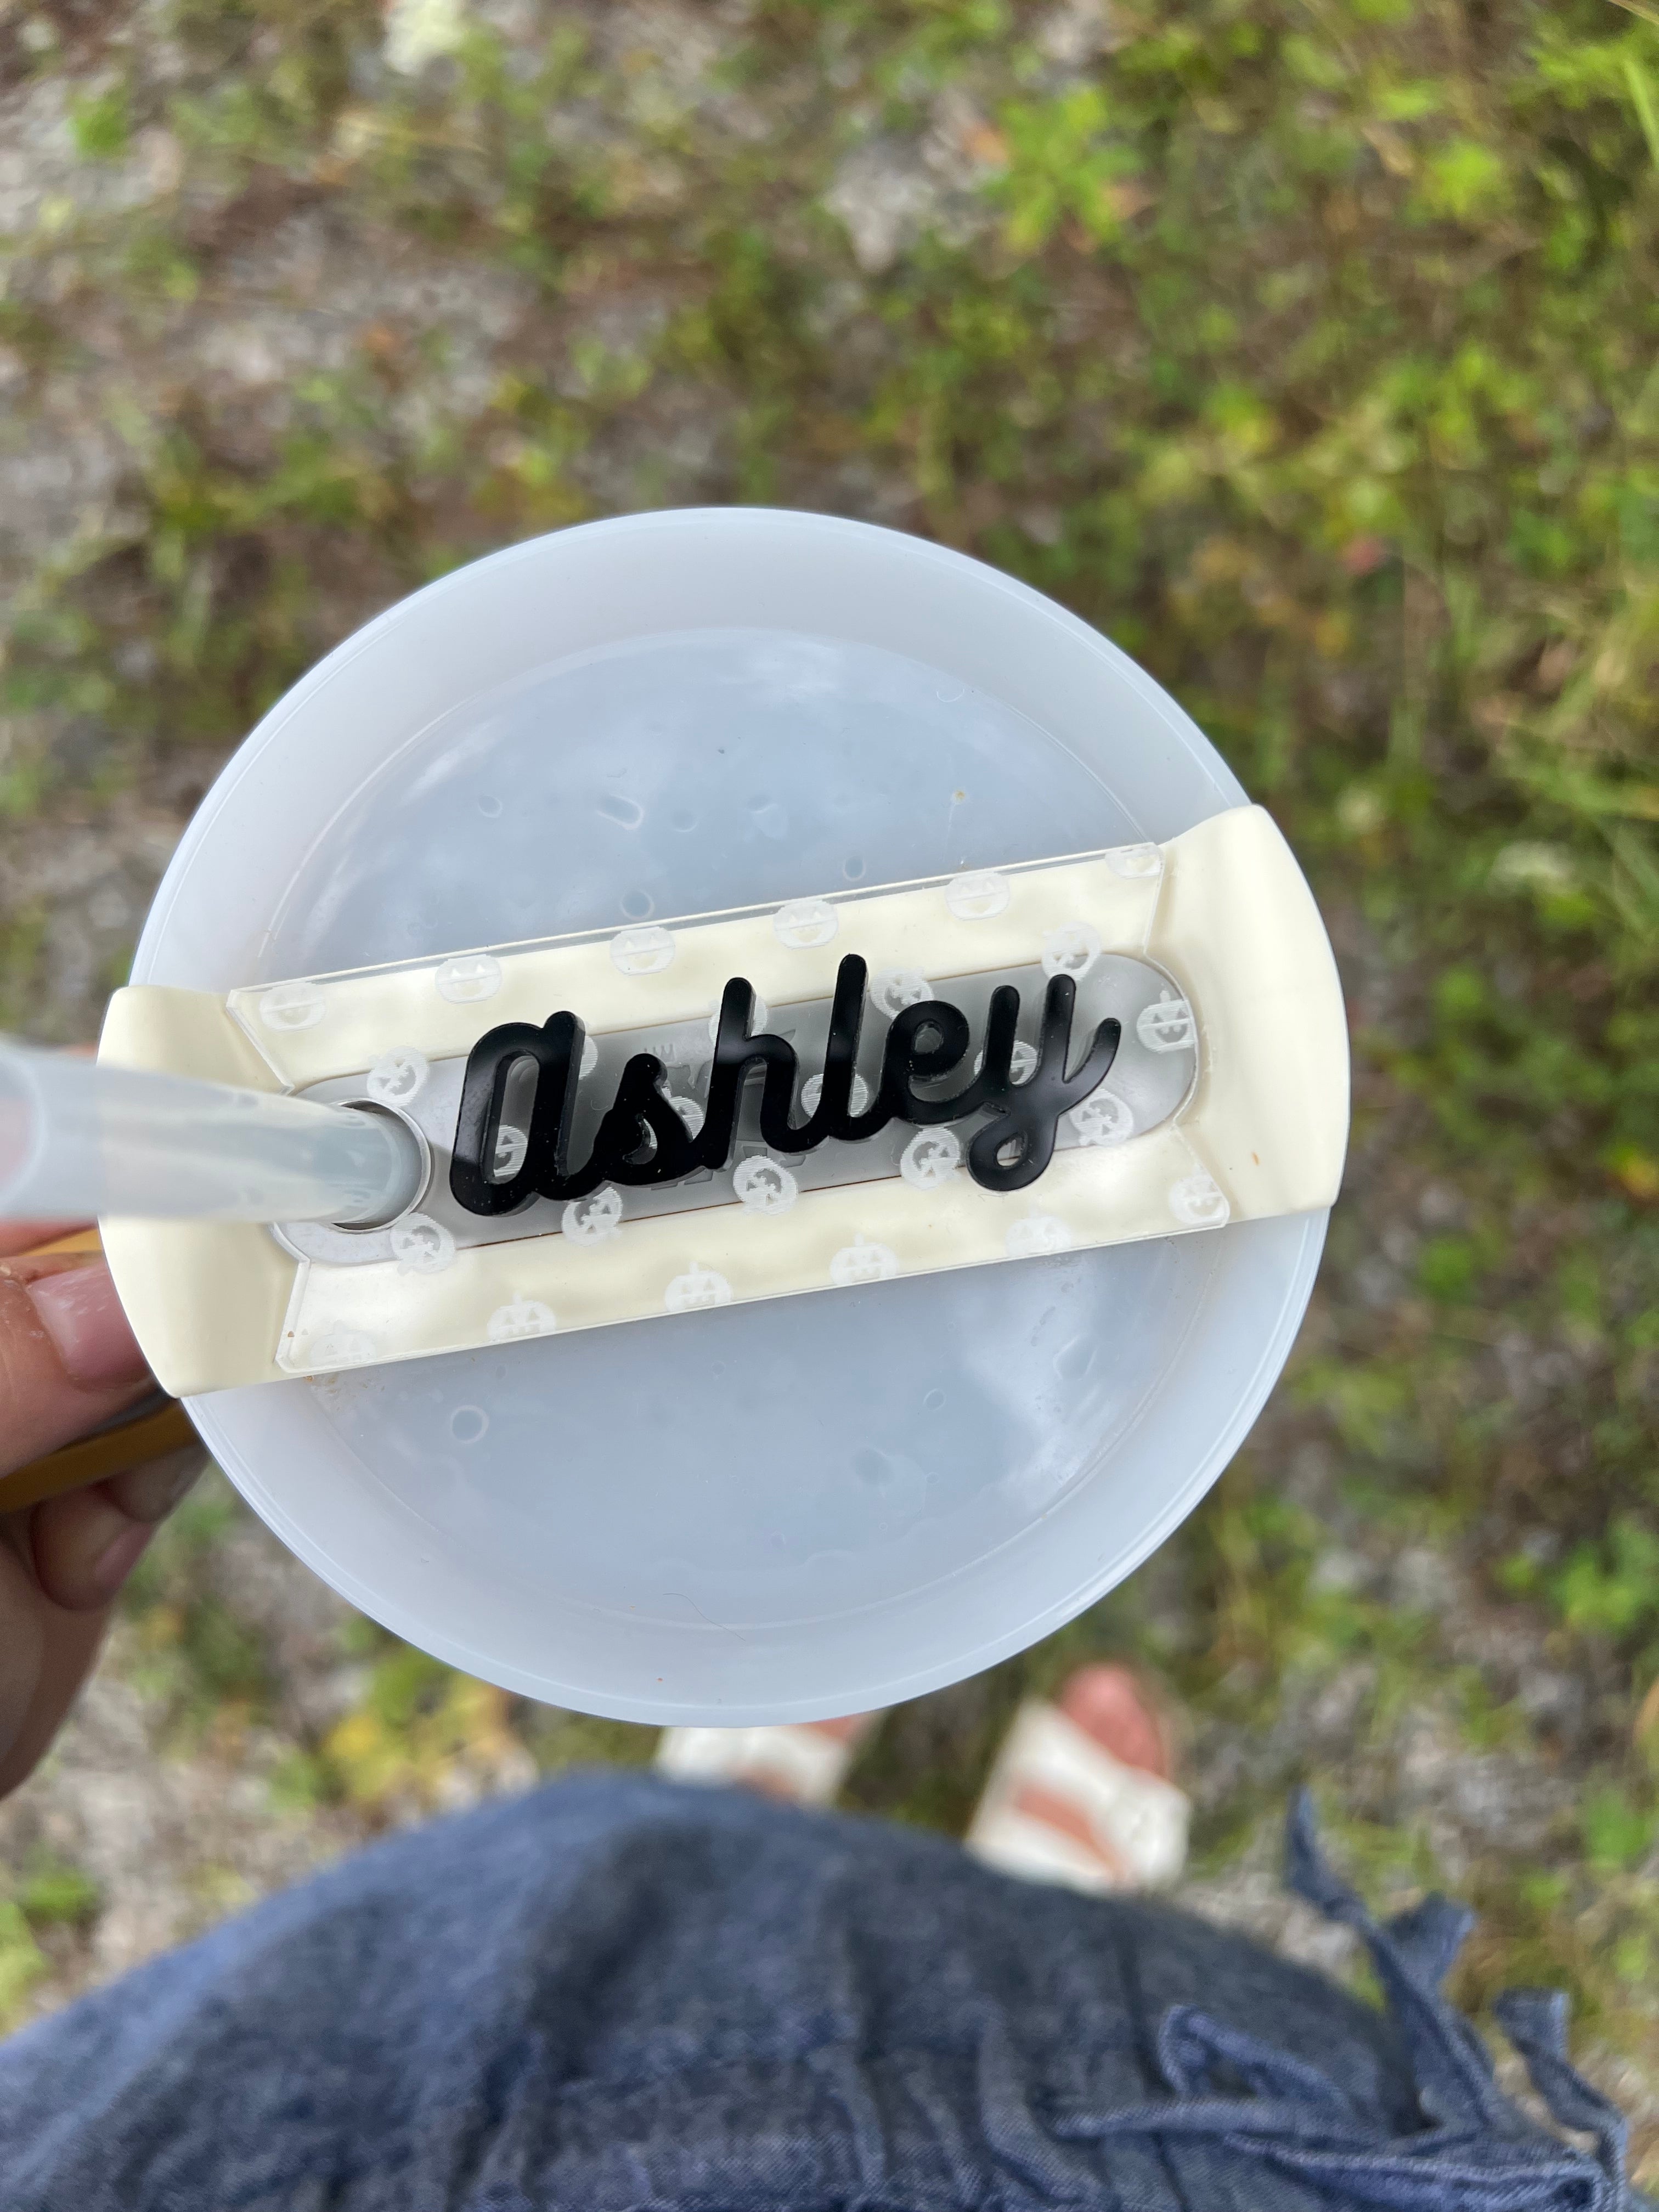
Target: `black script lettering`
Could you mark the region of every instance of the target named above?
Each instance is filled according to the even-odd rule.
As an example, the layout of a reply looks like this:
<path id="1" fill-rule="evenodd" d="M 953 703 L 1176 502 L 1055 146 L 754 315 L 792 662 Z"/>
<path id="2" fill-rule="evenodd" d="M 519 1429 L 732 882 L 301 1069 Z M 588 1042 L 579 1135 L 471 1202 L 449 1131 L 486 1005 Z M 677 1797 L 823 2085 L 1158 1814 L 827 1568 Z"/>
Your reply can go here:
<path id="1" fill-rule="evenodd" d="M 806 1122 L 797 1127 L 787 1123 L 787 1093 L 784 1094 L 782 1114 L 775 1115 L 769 1128 L 765 1116 L 769 1098 L 763 1093 L 762 1128 L 766 1142 L 776 1149 L 796 1153 L 811 1150 L 827 1138 L 855 1142 L 878 1133 L 892 1117 L 892 1109 L 880 1092 L 864 1113 L 855 1114 L 850 1106 L 866 1002 L 867 965 L 858 955 L 847 955 L 839 963 L 828 1032 L 819 1102 Z"/>
<path id="2" fill-rule="evenodd" d="M 722 994 L 702 1129 L 693 1139 L 665 1092 L 663 1062 L 648 1053 L 629 1058 L 586 1165 L 572 1170 L 568 1155 L 585 1030 L 574 1013 L 556 1012 L 540 1030 L 520 1022 L 489 1031 L 474 1046 L 465 1070 L 449 1182 L 458 1203 L 477 1215 L 508 1213 L 539 1195 L 558 1201 L 584 1197 L 606 1181 L 633 1187 L 676 1181 L 701 1167 L 720 1170 L 730 1162 L 745 1083 L 754 1067 L 763 1070 L 760 1131 L 769 1148 L 798 1155 L 831 1138 L 855 1143 L 896 1120 L 927 1127 L 987 1112 L 991 1118 L 968 1146 L 972 1179 L 990 1190 L 1018 1190 L 1037 1180 L 1051 1160 L 1060 1116 L 1091 1094 L 1110 1070 L 1121 1036 L 1116 1019 L 1101 1021 L 1078 1070 L 1066 1073 L 1076 989 L 1070 976 L 1055 976 L 1048 983 L 1036 1069 L 1024 1084 L 1011 1075 L 1021 997 L 1012 985 L 993 992 L 980 1073 L 950 1097 L 921 1096 L 962 1065 L 970 1042 L 969 1024 L 957 1007 L 933 1000 L 902 1010 L 889 1025 L 877 1097 L 862 1114 L 850 1108 L 868 981 L 865 961 L 849 954 L 838 965 L 819 1100 L 807 1121 L 790 1121 L 799 1067 L 793 1048 L 779 1036 L 749 1033 L 755 994 L 745 978 L 732 978 Z M 514 1175 L 495 1181 L 490 1172 L 512 1073 L 527 1060 L 537 1070 L 525 1158 Z"/>
<path id="3" fill-rule="evenodd" d="M 749 1035 L 754 995 L 747 980 L 738 977 L 726 984 L 718 1019 L 703 1128 L 696 1142 L 699 1164 L 716 1170 L 726 1167 L 734 1139 L 744 1083 L 757 1064 L 764 1069 L 760 1113 L 761 1136 L 769 1146 L 793 1153 L 808 1149 L 821 1139 L 807 1133 L 822 1116 L 823 1100 L 811 1120 L 799 1132 L 789 1122 L 798 1069 L 796 1054 L 787 1041 L 767 1033 Z"/>
<path id="4" fill-rule="evenodd" d="M 578 1017 L 560 1011 L 540 1029 L 526 1023 L 504 1024 L 477 1040 L 467 1060 L 452 1159 L 449 1186 L 459 1205 L 477 1216 L 495 1216 L 515 1211 L 541 1195 L 585 1196 L 604 1179 L 600 1175 L 567 1176 L 567 1155 L 586 1033 Z M 490 1176 L 508 1083 L 515 1067 L 526 1059 L 535 1063 L 537 1079 L 526 1156 L 515 1175 L 497 1182 Z"/>
<path id="5" fill-rule="evenodd" d="M 1048 981 L 1045 999 L 1037 1066 L 1024 1083 L 1013 1084 L 1006 1071 L 1012 1044 L 1012 1022 L 1004 1035 L 999 1031 L 994 994 L 982 1078 L 992 1075 L 994 1037 L 998 1042 L 1000 1080 L 995 1095 L 988 1088 L 982 1102 L 994 1118 L 973 1138 L 967 1151 L 971 1178 L 988 1189 L 1012 1192 L 1036 1182 L 1051 1161 L 1060 1116 L 1090 1096 L 1109 1073 L 1121 1042 L 1121 1024 L 1112 1017 L 1099 1023 L 1083 1062 L 1070 1077 L 1066 1073 L 1076 987 L 1069 975 L 1054 975 Z M 1018 994 L 1014 993 L 1014 1018 L 1018 1016 Z"/>
<path id="6" fill-rule="evenodd" d="M 632 1057 L 626 1063 L 614 1103 L 600 1123 L 589 1171 L 597 1170 L 597 1180 L 635 1186 L 678 1180 L 694 1170 L 699 1163 L 694 1141 L 662 1087 L 665 1071 L 661 1060 L 644 1053 Z"/>

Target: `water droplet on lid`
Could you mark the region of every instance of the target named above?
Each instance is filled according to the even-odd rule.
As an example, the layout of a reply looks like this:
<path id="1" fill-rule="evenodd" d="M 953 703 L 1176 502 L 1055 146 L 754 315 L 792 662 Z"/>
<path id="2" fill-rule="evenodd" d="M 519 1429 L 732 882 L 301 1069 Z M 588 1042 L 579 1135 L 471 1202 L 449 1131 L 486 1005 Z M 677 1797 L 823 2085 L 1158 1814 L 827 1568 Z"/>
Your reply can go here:
<path id="1" fill-rule="evenodd" d="M 477 799 L 477 811 L 487 818 L 497 818 L 503 811 L 502 800 L 491 793 L 480 793 Z"/>
<path id="2" fill-rule="evenodd" d="M 483 1437 L 489 1427 L 489 1418 L 483 1409 L 473 1406 L 461 1406 L 452 1413 L 449 1425 L 451 1433 L 456 1441 L 464 1443 L 476 1443 Z"/>
<path id="3" fill-rule="evenodd" d="M 635 801 L 621 794 L 606 793 L 597 801 L 596 811 L 599 814 L 624 828 L 631 830 L 638 827 L 644 819 L 644 809 Z"/>
<path id="4" fill-rule="evenodd" d="M 683 807 L 675 810 L 670 817 L 670 827 L 681 834 L 689 832 L 696 827 L 696 816 L 690 810 Z"/>
<path id="5" fill-rule="evenodd" d="M 936 1412 L 942 1409 L 945 1403 L 945 1393 L 941 1389 L 935 1388 L 927 1392 L 922 1400 L 923 1408 L 930 1412 Z"/>
<path id="6" fill-rule="evenodd" d="M 641 921 L 647 919 L 654 910 L 654 901 L 644 890 L 636 889 L 626 894 L 621 901 L 621 910 L 629 920 Z"/>
<path id="7" fill-rule="evenodd" d="M 1056 1374 L 1065 1382 L 1079 1382 L 1094 1363 L 1094 1346 L 1088 1338 L 1079 1337 L 1067 1343 L 1054 1357 L 1054 1365 Z"/>
<path id="8" fill-rule="evenodd" d="M 848 881 L 855 881 L 861 879 L 866 872 L 866 862 L 860 855 L 854 854 L 848 858 L 843 866 L 843 875 Z"/>

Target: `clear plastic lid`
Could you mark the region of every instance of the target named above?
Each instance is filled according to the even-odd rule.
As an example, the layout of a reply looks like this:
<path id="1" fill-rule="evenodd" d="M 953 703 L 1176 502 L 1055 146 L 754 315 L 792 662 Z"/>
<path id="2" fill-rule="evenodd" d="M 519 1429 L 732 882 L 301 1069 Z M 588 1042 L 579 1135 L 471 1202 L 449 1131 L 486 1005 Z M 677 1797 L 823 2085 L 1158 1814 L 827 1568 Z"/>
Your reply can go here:
<path id="1" fill-rule="evenodd" d="M 552 1338 L 197 1400 L 191 1410 L 222 1465 L 276 1531 L 348 1597 L 401 1634 L 480 1675 L 556 1704 L 642 1721 L 751 1722 L 865 1710 L 959 1679 L 1060 1626 L 1127 1573 L 1192 1508 L 1237 1448 L 1284 1363 L 1310 1292 L 1325 1222 L 1315 1215 Z M 823 517 L 743 509 L 652 514 L 560 532 L 464 569 L 404 602 L 340 647 L 270 714 L 210 792 L 166 877 L 139 948 L 133 980 L 220 988 L 501 943 L 1170 836 L 1245 797 L 1203 735 L 1148 678 L 1085 624 L 1006 576 L 922 541 Z"/>

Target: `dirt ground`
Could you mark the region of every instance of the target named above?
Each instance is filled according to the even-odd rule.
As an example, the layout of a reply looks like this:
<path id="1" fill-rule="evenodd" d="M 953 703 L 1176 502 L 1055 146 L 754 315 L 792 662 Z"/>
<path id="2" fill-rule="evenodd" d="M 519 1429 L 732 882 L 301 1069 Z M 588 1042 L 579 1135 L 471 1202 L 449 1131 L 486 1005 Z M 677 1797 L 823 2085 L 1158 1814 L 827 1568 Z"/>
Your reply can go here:
<path id="1" fill-rule="evenodd" d="M 1356 1046 L 1355 1142 L 1318 1291 L 1293 1363 L 1237 1464 L 1180 1537 L 1090 1615 L 1020 1661 L 890 1714 L 852 1778 L 852 1806 L 958 1830 L 1013 1705 L 1091 1655 L 1127 1652 L 1162 1676 L 1187 1716 L 1196 1836 L 1182 1901 L 1346 1973 L 1350 1944 L 1278 1892 L 1278 1831 L 1290 1789 L 1312 1784 L 1335 1851 L 1379 1906 L 1444 1887 L 1481 1911 L 1454 1988 L 1474 2012 L 1515 1981 L 1571 1988 L 1576 2057 L 1632 2115 L 1636 2166 L 1659 2177 L 1659 1838 L 1650 1757 L 1659 1659 L 1654 1102 L 1652 756 L 1659 453 L 1650 300 L 1659 32 L 1583 8 L 1558 46 L 1532 10 L 1359 9 L 1347 31 L 1279 8 L 926 7 L 401 5 L 84 6 L 0 7 L 0 555 L 11 611 L 0 714 L 0 1022 L 46 1040 L 90 1037 L 176 839 L 230 748 L 286 682 L 373 611 L 459 558 L 582 516 L 708 499 L 811 505 L 937 536 L 1012 568 L 1096 619 L 1176 689 L 1283 820 L 1314 878 L 1342 968 Z M 84 1699 L 46 1769 L 0 1812 L 0 2013 L 49 2008 L 379 1832 L 588 1759 L 646 1760 L 650 1732 L 533 1709 L 396 1644 L 293 1560 L 214 1474 L 155 1546 Z"/>

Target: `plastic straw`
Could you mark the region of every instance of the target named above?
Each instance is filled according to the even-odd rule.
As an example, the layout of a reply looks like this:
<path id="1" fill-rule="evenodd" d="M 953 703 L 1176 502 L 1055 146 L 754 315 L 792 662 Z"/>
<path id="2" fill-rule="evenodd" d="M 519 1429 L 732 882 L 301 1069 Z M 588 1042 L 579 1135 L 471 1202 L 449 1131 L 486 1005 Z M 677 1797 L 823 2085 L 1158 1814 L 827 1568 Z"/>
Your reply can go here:
<path id="1" fill-rule="evenodd" d="M 390 1219 L 415 1200 L 421 1172 L 419 1146 L 410 1131 L 388 1114 L 260 1093 L 174 1076 L 125 1070 L 71 1055 L 45 1053 L 0 1037 L 0 1218 L 188 1217 L 260 1221 L 323 1220 L 358 1226 Z"/>

